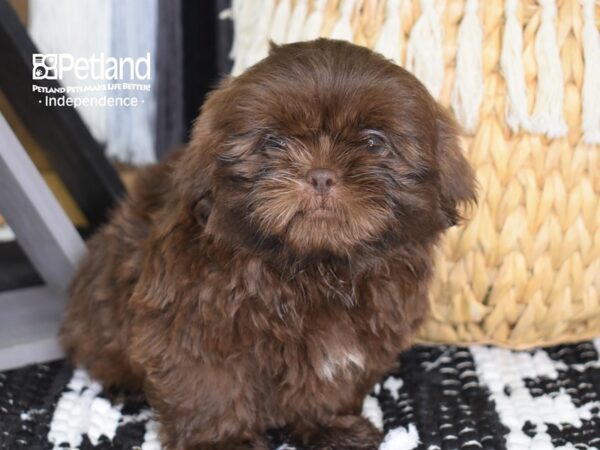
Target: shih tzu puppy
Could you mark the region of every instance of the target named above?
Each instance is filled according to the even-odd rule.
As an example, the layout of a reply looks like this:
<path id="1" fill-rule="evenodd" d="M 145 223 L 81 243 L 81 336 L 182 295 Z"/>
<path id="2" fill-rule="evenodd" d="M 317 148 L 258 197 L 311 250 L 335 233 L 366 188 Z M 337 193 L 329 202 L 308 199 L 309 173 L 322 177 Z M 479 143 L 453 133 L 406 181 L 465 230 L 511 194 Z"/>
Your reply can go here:
<path id="1" fill-rule="evenodd" d="M 162 426 L 162 443 L 170 450 L 217 450 L 268 449 L 265 430 L 283 427 L 297 445 L 312 449 L 377 449 L 381 432 L 359 415 L 363 399 L 377 379 L 394 365 L 399 352 L 406 348 L 426 315 L 434 249 L 444 231 L 459 221 L 458 205 L 474 200 L 474 174 L 461 153 L 454 122 L 413 75 L 370 50 L 344 42 L 323 40 L 272 47 L 269 56 L 236 78 L 227 79 L 206 100 L 187 148 L 165 162 L 142 170 L 134 187 L 107 223 L 89 242 L 89 252 L 75 278 L 61 337 L 69 357 L 106 385 L 142 389 Z"/>

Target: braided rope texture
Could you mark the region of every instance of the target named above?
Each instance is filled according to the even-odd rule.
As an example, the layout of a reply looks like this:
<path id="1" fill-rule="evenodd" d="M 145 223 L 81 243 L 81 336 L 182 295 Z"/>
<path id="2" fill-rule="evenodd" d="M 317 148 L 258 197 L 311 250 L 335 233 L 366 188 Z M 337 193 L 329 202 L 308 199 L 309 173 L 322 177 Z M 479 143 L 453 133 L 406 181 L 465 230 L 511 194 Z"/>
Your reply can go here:
<path id="1" fill-rule="evenodd" d="M 439 23 L 442 29 L 443 81 L 438 98 L 442 104 L 468 110 L 472 132 L 464 137 L 464 150 L 476 171 L 480 189 L 478 207 L 465 213 L 471 220 L 449 232 L 437 257 L 438 269 L 432 292 L 433 313 L 420 334 L 422 343 L 489 343 L 517 348 L 556 344 L 591 338 L 600 331 L 600 145 L 587 143 L 582 130 L 584 110 L 593 111 L 600 99 L 584 102 L 582 92 L 587 81 L 592 93 L 600 85 L 593 75 L 585 77 L 587 67 L 600 67 L 593 43 L 600 19 L 600 6 L 591 0 L 356 0 L 352 16 L 352 42 L 379 50 L 410 69 L 418 59 L 420 72 L 429 71 L 430 79 L 439 79 L 440 66 L 431 60 L 438 53 L 440 33 L 433 29 Z M 237 43 L 231 55 L 247 55 L 242 41 L 252 42 L 265 32 L 247 23 L 251 15 L 233 15 Z M 342 0 L 329 0 L 320 13 L 320 35 L 328 38 L 341 16 Z M 469 66 L 462 66 L 460 83 L 455 79 L 458 53 Z M 507 77 L 514 81 L 513 97 L 508 96 Z M 584 45 L 589 49 L 594 61 L 584 61 Z M 480 45 L 469 41 L 469 32 L 481 38 Z M 309 2 L 308 15 L 313 19 L 315 0 Z M 397 27 L 397 42 L 389 39 L 394 35 L 390 27 Z M 512 51 L 501 61 L 504 45 Z M 456 85 L 460 95 L 450 105 Z M 505 36 L 508 15 L 513 26 Z M 400 20 L 388 18 L 394 10 Z M 378 39 L 384 29 L 387 42 Z M 588 135 L 600 132 L 600 123 Z M 537 67 L 540 60 L 552 67 Z M 418 51 L 432 53 L 418 56 Z M 479 81 L 483 86 L 469 86 Z M 471 102 L 469 94 L 478 98 Z"/>
<path id="2" fill-rule="evenodd" d="M 490 342 L 518 347 L 562 342 L 591 337 L 600 331 L 600 146 L 584 144 L 581 131 L 581 91 L 583 71 L 580 4 L 575 0 L 565 0 L 558 3 L 558 39 L 565 85 L 564 113 L 570 132 L 566 137 L 552 139 L 526 132 L 511 134 L 505 122 L 505 87 L 499 64 L 503 17 L 501 2 L 482 2 L 484 32 L 483 53 L 484 93 L 479 127 L 465 142 L 466 152 L 477 173 L 480 189 L 480 202 L 469 223 L 449 232 L 438 261 L 438 270 L 432 293 L 433 316 L 420 336 L 425 340 L 437 342 Z M 524 49 L 523 57 L 530 112 L 533 106 L 537 73 L 534 52 L 535 32 L 540 23 L 541 8 L 532 1 L 522 1 Z M 446 83 L 442 100 L 448 99 L 452 83 L 453 38 L 460 16 L 460 2 L 450 2 L 444 19 L 447 32 L 444 39 L 446 66 Z"/>
<path id="3" fill-rule="evenodd" d="M 379 450 L 568 450 L 590 450 L 600 448 L 600 337 L 594 341 L 527 351 L 516 351 L 490 346 L 456 347 L 452 346 L 416 347 L 400 356 L 398 367 L 377 384 L 365 401 L 364 414 L 385 431 L 385 439 Z M 131 393 L 106 392 L 81 369 L 74 370 L 64 360 L 0 373 L 0 450 L 42 450 L 59 449 L 108 450 L 113 449 L 162 450 L 158 438 L 159 424 L 153 420 L 152 413 L 143 399 Z M 285 435 L 275 430 L 270 433 L 273 450 L 293 450 L 285 442 Z"/>

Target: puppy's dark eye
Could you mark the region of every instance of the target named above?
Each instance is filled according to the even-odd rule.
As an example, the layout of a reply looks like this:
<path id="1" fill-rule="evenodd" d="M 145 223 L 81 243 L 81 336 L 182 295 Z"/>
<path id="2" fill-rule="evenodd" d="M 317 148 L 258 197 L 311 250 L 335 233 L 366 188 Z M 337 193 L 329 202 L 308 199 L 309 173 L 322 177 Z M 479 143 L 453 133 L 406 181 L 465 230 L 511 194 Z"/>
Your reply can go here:
<path id="1" fill-rule="evenodd" d="M 366 148 L 371 152 L 376 153 L 384 153 L 386 150 L 386 145 L 384 139 L 380 136 L 376 134 L 367 134 L 365 141 Z"/>
<path id="2" fill-rule="evenodd" d="M 281 150 L 286 148 L 286 143 L 285 139 L 279 136 L 270 134 L 265 137 L 265 148 Z"/>

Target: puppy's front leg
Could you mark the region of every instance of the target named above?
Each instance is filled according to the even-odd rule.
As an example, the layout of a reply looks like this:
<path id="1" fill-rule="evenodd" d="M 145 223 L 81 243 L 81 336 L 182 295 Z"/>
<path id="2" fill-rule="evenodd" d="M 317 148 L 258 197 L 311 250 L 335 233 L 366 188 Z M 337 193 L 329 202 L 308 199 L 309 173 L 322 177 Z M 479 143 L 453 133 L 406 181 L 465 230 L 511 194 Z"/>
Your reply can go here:
<path id="1" fill-rule="evenodd" d="M 345 415 L 335 417 L 326 423 L 317 425 L 297 424 L 291 426 L 291 439 L 308 450 L 377 450 L 383 438 L 383 434 L 366 418 L 356 415 Z"/>
<path id="2" fill-rule="evenodd" d="M 242 440 L 228 440 L 215 443 L 203 443 L 195 445 L 191 447 L 184 447 L 188 450 L 271 450 L 264 438 L 258 436 L 254 439 Z"/>
<path id="3" fill-rule="evenodd" d="M 160 367 L 172 368 L 148 372 L 145 389 L 150 404 L 157 412 L 161 427 L 161 440 L 164 446 L 170 450 L 268 450 L 268 445 L 264 435 L 264 416 L 255 387 L 247 374 L 242 373 L 234 367 L 213 367 L 203 364 L 194 364 L 189 361 L 176 365 L 164 364 Z"/>

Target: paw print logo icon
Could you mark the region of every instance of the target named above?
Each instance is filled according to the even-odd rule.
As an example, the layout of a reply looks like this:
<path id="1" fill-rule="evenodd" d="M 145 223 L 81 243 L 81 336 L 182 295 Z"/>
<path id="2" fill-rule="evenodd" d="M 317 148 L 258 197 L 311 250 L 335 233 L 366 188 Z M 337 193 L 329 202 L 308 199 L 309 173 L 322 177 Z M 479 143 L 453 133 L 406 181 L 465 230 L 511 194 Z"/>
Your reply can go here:
<path id="1" fill-rule="evenodd" d="M 57 59 L 56 55 L 50 54 L 33 54 L 32 57 L 33 70 L 32 74 L 34 80 L 53 79 L 57 79 L 57 72 L 56 68 L 57 64 Z"/>

